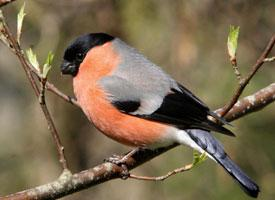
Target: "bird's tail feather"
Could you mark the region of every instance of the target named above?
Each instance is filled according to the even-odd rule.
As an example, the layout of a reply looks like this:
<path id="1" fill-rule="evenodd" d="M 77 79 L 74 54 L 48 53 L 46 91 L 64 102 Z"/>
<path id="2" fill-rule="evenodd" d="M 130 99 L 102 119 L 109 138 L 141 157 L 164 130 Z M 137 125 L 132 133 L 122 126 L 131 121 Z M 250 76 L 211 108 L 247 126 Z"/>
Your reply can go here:
<path id="1" fill-rule="evenodd" d="M 228 155 L 225 154 L 225 157 L 215 157 L 213 154 L 212 156 L 236 181 L 240 184 L 242 188 L 246 193 L 252 197 L 257 197 L 259 192 L 259 188 L 257 184 L 250 178 L 233 162 Z"/>
<path id="2" fill-rule="evenodd" d="M 230 158 L 225 152 L 223 147 L 218 140 L 214 138 L 210 132 L 202 130 L 196 129 L 189 129 L 191 130 L 187 130 L 188 135 L 190 136 L 193 141 L 213 159 L 219 163 L 240 185 L 245 192 L 252 197 L 257 197 L 259 192 L 259 188 L 257 184 L 242 171 Z"/>

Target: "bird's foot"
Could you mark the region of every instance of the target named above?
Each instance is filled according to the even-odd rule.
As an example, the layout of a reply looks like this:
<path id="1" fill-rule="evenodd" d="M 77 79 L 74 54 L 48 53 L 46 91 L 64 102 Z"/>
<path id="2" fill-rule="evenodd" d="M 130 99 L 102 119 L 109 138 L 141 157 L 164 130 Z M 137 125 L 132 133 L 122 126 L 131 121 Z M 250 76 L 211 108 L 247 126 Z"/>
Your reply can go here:
<path id="1" fill-rule="evenodd" d="M 125 161 L 124 156 L 115 154 L 114 154 L 108 158 L 106 158 L 105 157 L 104 162 L 114 163 L 113 164 L 119 165 L 124 163 Z"/>
<path id="2" fill-rule="evenodd" d="M 126 163 L 127 158 L 124 157 L 127 155 L 123 156 L 114 154 L 114 155 L 111 156 L 111 157 L 104 159 L 104 162 L 108 162 L 119 166 L 122 168 L 122 172 L 120 173 L 121 179 L 126 180 L 129 176 L 130 174 L 127 166 Z"/>
<path id="3" fill-rule="evenodd" d="M 126 179 L 128 178 L 130 174 L 127 166 L 127 163 L 126 163 L 128 159 L 129 158 L 137 152 L 140 148 L 135 148 L 137 149 L 134 149 L 125 155 L 124 156 L 118 155 L 115 154 L 108 158 L 104 159 L 104 162 L 109 162 L 117 165 L 122 167 L 123 171 L 122 170 L 121 177 L 122 179 Z"/>
<path id="4" fill-rule="evenodd" d="M 115 154 L 108 158 L 104 159 L 104 162 L 109 162 L 117 165 L 126 164 L 127 160 L 132 156 L 138 151 L 141 149 L 139 148 L 137 148 L 132 150 L 126 154 L 122 156 L 121 155 L 117 155 Z"/>

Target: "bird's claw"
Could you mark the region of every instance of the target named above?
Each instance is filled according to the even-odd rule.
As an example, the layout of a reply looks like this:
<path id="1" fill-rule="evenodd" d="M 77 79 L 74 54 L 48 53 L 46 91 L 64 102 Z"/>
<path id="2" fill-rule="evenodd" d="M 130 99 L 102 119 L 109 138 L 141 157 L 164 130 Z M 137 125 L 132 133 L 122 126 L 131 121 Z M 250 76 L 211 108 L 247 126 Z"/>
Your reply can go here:
<path id="1" fill-rule="evenodd" d="M 128 177 L 129 179 L 130 173 L 126 165 L 124 164 L 121 165 L 122 169 L 123 169 L 121 173 L 120 172 L 121 179 L 126 180 Z"/>
<path id="2" fill-rule="evenodd" d="M 108 162 L 119 166 L 123 169 L 121 173 L 120 172 L 121 179 L 126 180 L 129 176 L 130 175 L 129 171 L 125 162 L 126 162 L 127 158 L 124 156 L 114 154 L 114 155 L 111 156 L 111 157 L 104 159 L 104 162 Z"/>
<path id="3" fill-rule="evenodd" d="M 125 164 L 125 161 L 124 156 L 113 154 L 115 155 L 110 156 L 112 157 L 106 158 L 105 157 L 104 162 L 107 162 L 118 165 Z"/>

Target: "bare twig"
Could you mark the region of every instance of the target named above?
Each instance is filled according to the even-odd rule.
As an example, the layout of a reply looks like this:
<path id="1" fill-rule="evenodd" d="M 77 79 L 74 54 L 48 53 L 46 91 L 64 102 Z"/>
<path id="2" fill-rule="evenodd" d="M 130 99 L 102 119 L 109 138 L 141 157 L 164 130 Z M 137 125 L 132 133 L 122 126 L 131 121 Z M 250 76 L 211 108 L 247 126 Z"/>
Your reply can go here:
<path id="1" fill-rule="evenodd" d="M 3 16 L 2 15 L 0 20 L 2 25 L 2 26 L 0 31 L 6 39 L 8 41 L 10 49 L 14 52 L 19 59 L 25 72 L 27 76 L 29 81 L 30 81 L 31 85 L 34 90 L 36 96 L 38 97 L 39 95 L 39 90 L 34 79 L 31 74 L 30 70 L 29 70 L 27 65 L 26 60 L 24 57 L 21 49 L 15 38 L 10 31 L 8 25 L 7 25 Z"/>
<path id="2" fill-rule="evenodd" d="M 80 107 L 78 103 L 75 98 L 73 98 L 67 95 L 62 92 L 51 83 L 47 81 L 46 84 L 46 89 L 53 93 L 54 94 L 61 98 L 67 102 L 72 104 L 78 107 Z"/>
<path id="3" fill-rule="evenodd" d="M 40 82 L 40 91 L 39 100 L 40 104 L 43 104 L 41 105 L 45 104 L 45 89 L 46 79 L 42 78 Z"/>
<path id="4" fill-rule="evenodd" d="M 51 92 L 57 96 L 61 98 L 67 102 L 79 107 L 79 105 L 75 98 L 71 97 L 67 95 L 62 92 L 51 83 L 48 81 L 46 81 L 45 85 L 45 89 L 46 89 Z M 35 68 L 25 59 L 25 61 L 33 75 L 35 75 L 39 80 L 43 78 Z"/>
<path id="5" fill-rule="evenodd" d="M 44 95 L 46 83 L 46 80 L 44 80 L 40 77 L 39 81 L 41 82 L 41 92 L 40 92 L 35 80 L 33 76 L 33 72 L 36 71 L 33 68 L 28 62 L 20 46 L 10 31 L 7 24 L 6 25 L 5 20 L 3 16 L 2 16 L 0 20 L 2 25 L 0 30 L 4 37 L 5 37 L 9 44 L 10 49 L 13 51 L 18 58 L 21 64 L 34 91 L 36 96 L 39 100 L 41 108 L 47 121 L 48 127 L 54 139 L 59 155 L 59 160 L 62 165 L 63 169 L 68 169 L 68 168 L 64 153 L 64 148 L 62 144 L 55 126 L 48 109 L 46 105 Z"/>
<path id="6" fill-rule="evenodd" d="M 236 56 L 235 55 L 232 59 L 230 56 L 230 62 L 233 68 L 235 74 L 239 83 L 240 84 L 241 84 L 242 78 L 241 74 L 238 67 L 237 62 Z"/>
<path id="7" fill-rule="evenodd" d="M 46 81 L 45 85 L 45 89 L 46 89 L 56 95 L 69 103 L 73 104 L 74 105 L 79 107 L 79 105 L 75 98 L 71 97 L 67 95 L 62 92 L 51 83 L 48 81 Z M 26 64 L 27 64 L 29 69 L 35 77 L 37 77 L 40 81 L 43 78 L 37 70 L 25 59 Z"/>
<path id="8" fill-rule="evenodd" d="M 39 102 L 44 113 L 45 117 L 47 121 L 48 127 L 54 139 L 55 144 L 57 148 L 59 155 L 59 160 L 62 165 L 63 169 L 68 169 L 68 167 L 66 159 L 64 153 L 64 148 L 62 144 L 59 136 L 53 121 L 48 110 L 45 99 L 45 93 L 46 81 L 48 81 L 44 78 L 43 77 L 40 81 L 41 87 L 39 98 Z"/>
<path id="9" fill-rule="evenodd" d="M 175 169 L 169 172 L 165 175 L 156 177 L 142 176 L 140 176 L 132 174 L 129 175 L 129 178 L 137 179 L 138 180 L 155 181 L 162 181 L 170 177 L 171 176 L 176 175 L 176 174 L 184 172 L 189 170 L 192 169 L 193 165 L 194 164 L 189 164 L 187 165 L 186 165 L 180 168 Z"/>
<path id="10" fill-rule="evenodd" d="M 241 74 L 237 65 L 236 59 L 235 62 L 231 62 L 234 72 L 239 82 L 239 84 L 241 84 L 242 78 Z"/>
<path id="11" fill-rule="evenodd" d="M 185 165 L 179 168 L 173 169 L 175 170 L 170 171 L 166 174 L 161 176 L 154 177 L 150 176 L 143 176 L 135 175 L 131 173 L 131 175 L 128 171 L 128 177 L 126 178 L 131 178 L 140 180 L 153 181 L 163 181 L 166 179 L 179 173 L 185 172 L 190 170 L 194 167 L 203 162 L 207 158 L 207 154 L 205 153 L 201 154 L 198 152 L 194 151 L 193 156 L 193 162 L 190 164 Z"/>
<path id="12" fill-rule="evenodd" d="M 226 118 L 228 121 L 232 121 L 236 119 L 261 109 L 265 106 L 262 105 L 267 105 L 275 101 L 275 83 L 273 83 L 268 86 L 258 91 L 252 95 L 246 97 L 241 100 L 240 100 L 232 107 L 228 113 L 227 112 Z M 225 108 L 225 107 L 222 108 L 217 110 L 216 113 L 220 114 Z"/>
<path id="13" fill-rule="evenodd" d="M 221 116 L 225 116 L 230 110 L 238 100 L 244 89 L 251 79 L 256 73 L 258 71 L 265 61 L 264 61 L 267 57 L 271 51 L 275 43 L 275 33 L 271 38 L 268 44 L 263 52 L 256 62 L 252 67 L 252 69 L 250 73 L 245 78 L 241 80 L 239 86 L 236 91 L 233 97 L 229 103 L 220 113 Z"/>
<path id="14" fill-rule="evenodd" d="M 265 62 L 271 62 L 275 61 L 275 56 L 272 57 L 263 59 L 265 60 L 263 61 Z"/>

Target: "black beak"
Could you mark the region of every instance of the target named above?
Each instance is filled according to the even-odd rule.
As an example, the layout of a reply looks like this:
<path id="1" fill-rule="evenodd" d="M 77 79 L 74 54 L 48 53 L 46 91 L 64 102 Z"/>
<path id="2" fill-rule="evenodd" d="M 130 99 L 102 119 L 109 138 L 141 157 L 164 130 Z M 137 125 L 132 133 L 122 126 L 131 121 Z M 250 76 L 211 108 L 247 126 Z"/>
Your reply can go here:
<path id="1" fill-rule="evenodd" d="M 77 76 L 76 75 L 78 71 L 78 67 L 73 63 L 69 62 L 65 60 L 64 59 L 61 65 L 61 73 L 64 74 L 69 74 L 73 76 Z"/>

